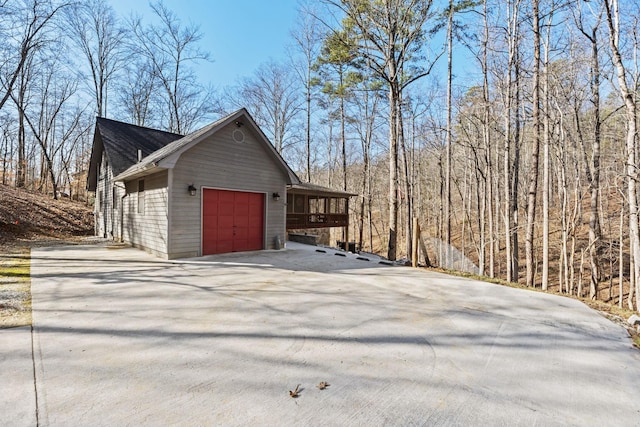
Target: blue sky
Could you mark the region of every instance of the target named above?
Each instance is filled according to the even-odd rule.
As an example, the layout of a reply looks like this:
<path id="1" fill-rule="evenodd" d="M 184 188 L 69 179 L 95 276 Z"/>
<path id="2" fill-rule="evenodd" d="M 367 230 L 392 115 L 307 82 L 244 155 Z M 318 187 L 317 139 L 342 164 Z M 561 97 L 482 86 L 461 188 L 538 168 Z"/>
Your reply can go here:
<path id="1" fill-rule="evenodd" d="M 238 77 L 251 75 L 260 64 L 272 58 L 278 60 L 285 57 L 286 47 L 290 42 L 290 31 L 295 25 L 297 14 L 297 0 L 164 0 L 164 4 L 179 16 L 183 24 L 193 23 L 199 26 L 203 36 L 201 47 L 210 53 L 213 63 L 203 64 L 197 69 L 202 84 L 210 83 L 219 88 L 234 84 Z M 143 16 L 145 22 L 149 22 L 153 14 L 147 0 L 110 0 L 110 3 L 120 17 L 128 17 L 132 12 Z"/>

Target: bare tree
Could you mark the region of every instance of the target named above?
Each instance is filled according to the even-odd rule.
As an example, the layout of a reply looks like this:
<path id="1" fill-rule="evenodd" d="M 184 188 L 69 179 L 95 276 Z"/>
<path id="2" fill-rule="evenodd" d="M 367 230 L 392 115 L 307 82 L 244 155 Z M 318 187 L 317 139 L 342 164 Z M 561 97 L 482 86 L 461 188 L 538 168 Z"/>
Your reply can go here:
<path id="1" fill-rule="evenodd" d="M 534 52 L 533 57 L 533 97 L 532 101 L 533 131 L 533 145 L 531 149 L 531 155 L 529 175 L 529 183 L 527 197 L 527 217 L 525 239 L 526 284 L 529 288 L 535 286 L 534 277 L 535 277 L 534 250 L 534 235 L 536 216 L 536 204 L 538 188 L 540 144 L 541 135 L 540 104 L 540 81 L 541 43 L 539 17 L 539 0 L 532 0 L 532 19 L 533 41 Z"/>
<path id="2" fill-rule="evenodd" d="M 199 27 L 193 25 L 183 26 L 177 15 L 166 7 L 161 1 L 150 5 L 159 23 L 144 26 L 140 18 L 131 20 L 131 29 L 138 42 L 133 46 L 140 51 L 131 53 L 145 56 L 152 66 L 154 75 L 163 91 L 163 105 L 161 110 L 167 115 L 163 119 L 163 127 L 172 132 L 180 134 L 188 133 L 200 121 L 206 118 L 212 111 L 213 102 L 212 97 L 213 91 L 198 84 L 195 73 L 192 67 L 197 61 L 209 61 L 209 54 L 201 49 L 198 44 L 202 37 Z"/>
<path id="3" fill-rule="evenodd" d="M 368 241 L 368 250 L 373 252 L 372 195 L 372 166 L 371 162 L 372 152 L 372 146 L 378 124 L 378 110 L 381 97 L 378 85 L 374 83 L 365 82 L 361 88 L 361 95 L 354 97 L 355 111 L 358 116 L 362 119 L 355 121 L 355 129 L 361 142 L 362 158 L 363 165 L 361 186 L 362 196 L 360 200 L 358 235 L 358 243 L 360 248 L 364 248 L 364 241 L 365 217 L 367 225 L 368 233 L 367 239 Z M 415 135 L 415 129 L 411 136 Z"/>
<path id="4" fill-rule="evenodd" d="M 289 66 L 271 60 L 260 65 L 252 77 L 242 79 L 235 93 L 231 97 L 230 102 L 237 108 L 246 107 L 271 140 L 277 150 L 280 154 L 288 147 L 297 142 L 292 131 L 295 121 L 302 110 L 299 87 L 296 79 Z"/>
<path id="5" fill-rule="evenodd" d="M 2 91 L 0 98 L 0 111 L 10 97 L 14 86 L 21 73 L 25 63 L 33 51 L 43 46 L 46 38 L 45 33 L 50 29 L 53 18 L 59 11 L 68 5 L 68 3 L 56 3 L 50 0 L 31 0 L 26 2 L 20 7 L 13 3 L 3 4 L 0 13 L 0 34 L 3 40 L 2 47 L 2 57 L 0 61 L 0 84 Z"/>
<path id="6" fill-rule="evenodd" d="M 29 66 L 29 68 L 37 66 L 37 70 L 25 69 L 29 74 L 38 75 L 38 79 L 32 78 L 31 82 L 37 82 L 37 87 L 31 86 L 27 89 L 31 92 L 34 101 L 30 107 L 25 101 L 21 91 L 20 99 L 11 95 L 21 116 L 27 124 L 31 133 L 40 147 L 43 160 L 42 169 L 43 173 L 41 187 L 45 187 L 46 176 L 48 175 L 54 200 L 58 198 L 58 175 L 61 169 L 53 163 L 79 124 L 83 112 L 79 111 L 72 117 L 64 119 L 64 108 L 76 92 L 78 83 L 74 78 L 65 76 L 65 71 L 60 68 L 57 58 L 38 58 L 38 61 L 28 61 L 24 64 Z"/>
<path id="7" fill-rule="evenodd" d="M 124 61 L 123 45 L 126 32 L 120 25 L 113 9 L 110 5 L 102 0 L 85 0 L 80 3 L 76 3 L 66 10 L 64 29 L 69 33 L 71 41 L 78 47 L 88 63 L 90 72 L 97 116 L 102 117 L 107 115 L 108 87 L 112 79 Z"/>
<path id="8" fill-rule="evenodd" d="M 452 261 L 450 257 L 451 249 L 451 215 L 452 203 L 451 199 L 452 149 L 452 135 L 453 131 L 452 126 L 452 91 L 453 69 L 453 48 L 454 0 L 449 0 L 447 15 L 447 35 L 446 37 L 447 49 L 447 120 L 445 150 L 445 187 L 444 194 L 445 198 L 444 203 L 444 232 L 446 247 L 446 259 L 445 264 L 449 269 Z"/>
<path id="9" fill-rule="evenodd" d="M 591 161 L 587 157 L 587 150 L 579 121 L 577 121 L 577 130 L 582 144 L 583 158 L 587 181 L 589 185 L 590 195 L 589 236 L 589 256 L 591 268 L 590 289 L 590 298 L 596 299 L 598 295 L 598 283 L 600 276 L 600 269 L 597 252 L 601 233 L 599 220 L 600 192 L 600 152 L 602 120 L 600 116 L 600 90 L 601 70 L 599 58 L 599 47 L 598 34 L 603 12 L 603 4 L 596 10 L 591 10 L 593 18 L 590 28 L 586 28 L 582 5 L 580 2 L 574 10 L 574 19 L 580 32 L 588 41 L 591 47 L 590 82 L 591 93 L 593 132 L 591 147 Z"/>
<path id="10" fill-rule="evenodd" d="M 13 164 L 14 156 L 14 141 L 16 133 L 14 122 L 9 115 L 4 114 L 0 116 L 0 133 L 1 131 L 0 140 L 1 141 L 0 148 L 0 156 L 2 160 L 2 177 L 1 182 L 6 186 L 9 182 L 9 177 L 14 173 L 15 169 Z"/>
<path id="11" fill-rule="evenodd" d="M 160 97 L 158 96 L 159 86 L 159 82 L 157 77 L 153 70 L 153 64 L 146 58 L 136 58 L 134 55 L 131 60 L 123 70 L 117 93 L 119 107 L 126 115 L 132 123 L 141 126 L 151 126 L 158 118 L 157 110 L 161 108 Z"/>
<path id="12" fill-rule="evenodd" d="M 4 92 L 0 98 L 0 111 L 9 98 L 14 96 L 13 92 L 17 83 L 19 87 L 17 97 L 22 107 L 27 102 L 26 98 L 31 72 L 26 70 L 28 62 L 33 60 L 35 53 L 47 44 L 52 37 L 49 32 L 52 28 L 52 21 L 54 17 L 66 4 L 56 4 L 49 0 L 33 0 L 24 4 L 22 8 L 15 6 L 3 6 L 3 12 L 7 13 L 0 15 L 7 27 L 3 27 L 7 33 L 6 38 L 7 44 L 3 46 L 6 54 L 5 59 L 0 61 L 0 85 Z M 15 187 L 24 187 L 26 183 L 26 173 L 27 159 L 25 141 L 26 136 L 25 129 L 24 114 L 19 110 L 18 115 L 19 122 L 17 142 L 18 146 L 17 151 L 18 157 L 17 161 Z"/>
<path id="13" fill-rule="evenodd" d="M 518 201 L 517 197 L 519 166 L 519 101 L 520 97 L 519 93 L 520 31 L 520 0 L 509 0 L 506 5 L 507 13 L 507 24 L 505 28 L 505 35 L 508 48 L 508 56 L 503 98 L 504 108 L 504 133 L 503 174 L 505 236 L 506 262 L 506 281 L 518 282 L 518 246 L 517 223 Z M 515 113 L 515 120 L 512 118 Z"/>
<path id="14" fill-rule="evenodd" d="M 629 87 L 627 80 L 627 72 L 620 49 L 620 31 L 619 26 L 620 18 L 617 0 L 604 0 L 605 16 L 609 31 L 609 42 L 613 63 L 615 67 L 619 91 L 624 103 L 626 111 L 627 132 L 626 139 L 628 199 L 630 236 L 631 254 L 634 267 L 633 275 L 636 286 L 636 310 L 640 310 L 640 301 L 638 301 L 638 283 L 640 283 L 640 234 L 638 222 L 637 177 L 637 116 L 635 90 Z"/>
<path id="15" fill-rule="evenodd" d="M 384 2 L 353 0 L 323 0 L 328 4 L 340 12 L 344 18 L 342 22 L 344 33 L 350 35 L 350 40 L 345 40 L 345 44 L 353 40 L 355 49 L 362 58 L 364 63 L 376 77 L 384 81 L 388 87 L 389 110 L 389 233 L 387 257 L 392 260 L 396 260 L 398 225 L 398 183 L 399 139 L 398 120 L 402 113 L 402 91 L 411 83 L 429 74 L 431 66 L 424 67 L 414 61 L 419 59 L 425 35 L 424 27 L 431 14 L 432 1 L 408 0 L 389 0 Z"/>
<path id="16" fill-rule="evenodd" d="M 305 140 L 306 176 L 307 182 L 311 182 L 311 177 L 312 165 L 311 161 L 312 131 L 312 105 L 315 91 L 319 84 L 318 78 L 316 74 L 316 59 L 320 55 L 321 43 L 324 35 L 320 29 L 320 25 L 313 11 L 302 9 L 299 12 L 299 21 L 298 26 L 292 33 L 293 40 L 295 41 L 295 49 L 303 56 L 300 62 L 294 64 L 294 69 L 298 75 L 304 89 L 305 107 Z"/>

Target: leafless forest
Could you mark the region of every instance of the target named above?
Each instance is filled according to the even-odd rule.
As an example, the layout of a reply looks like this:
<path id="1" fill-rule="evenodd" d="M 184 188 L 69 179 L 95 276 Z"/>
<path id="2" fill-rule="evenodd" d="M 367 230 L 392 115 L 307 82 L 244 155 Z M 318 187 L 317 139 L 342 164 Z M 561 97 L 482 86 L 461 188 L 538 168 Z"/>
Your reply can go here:
<path id="1" fill-rule="evenodd" d="M 0 178 L 4 184 L 38 190 L 53 196 L 92 202 L 84 187 L 96 115 L 185 134 L 237 108 L 247 107 L 275 146 L 303 180 L 357 193 L 350 206 L 352 232 L 359 247 L 396 259 L 411 253 L 412 218 L 417 217 L 434 263 L 455 269 L 462 257 L 475 263 L 478 273 L 548 290 L 588 297 L 637 310 L 640 293 L 640 242 L 637 177 L 638 154 L 637 105 L 640 82 L 640 3 L 636 0 L 457 0 L 329 0 L 301 1 L 284 62 L 272 60 L 242 74 L 232 87 L 217 87 L 199 80 L 198 65 L 217 58 L 202 42 L 203 30 L 161 2 L 152 2 L 152 16 L 118 16 L 106 0 L 0 0 Z"/>

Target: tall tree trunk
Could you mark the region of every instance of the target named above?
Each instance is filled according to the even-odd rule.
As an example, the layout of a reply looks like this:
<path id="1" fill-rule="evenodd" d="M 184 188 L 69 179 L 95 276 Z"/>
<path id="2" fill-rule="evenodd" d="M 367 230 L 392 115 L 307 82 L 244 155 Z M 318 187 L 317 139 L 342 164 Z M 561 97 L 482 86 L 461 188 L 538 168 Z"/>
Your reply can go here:
<path id="1" fill-rule="evenodd" d="M 624 243 L 623 245 L 624 237 L 624 199 L 622 199 L 622 205 L 620 208 L 619 236 L 619 252 L 618 257 L 619 261 L 618 270 L 619 297 L 618 305 L 621 309 L 623 307 L 623 303 L 624 291 L 623 287 L 624 273 Z"/>
<path id="2" fill-rule="evenodd" d="M 637 286 L 640 279 L 640 236 L 638 220 L 637 183 L 636 159 L 637 155 L 636 139 L 637 129 L 636 125 L 637 115 L 634 93 L 628 86 L 626 80 L 626 71 L 619 48 L 618 7 L 617 0 L 605 0 L 606 17 L 609 28 L 609 39 L 613 63 L 616 69 L 617 78 L 620 91 L 626 108 L 627 128 L 626 144 L 628 189 L 629 221 L 631 253 L 634 267 L 634 282 Z M 640 311 L 640 303 L 636 299 L 636 309 Z"/>
<path id="3" fill-rule="evenodd" d="M 533 124 L 533 139 L 529 177 L 529 184 L 527 198 L 527 216 L 525 240 L 526 284 L 529 288 L 535 286 L 534 242 L 535 234 L 536 206 L 538 187 L 539 163 L 541 126 L 540 125 L 540 47 L 539 4 L 539 0 L 532 0 L 533 16 L 534 55 L 533 86 L 533 104 L 532 108 Z"/>
<path id="4" fill-rule="evenodd" d="M 309 82 L 311 78 L 310 73 L 310 66 L 308 70 L 306 89 L 306 107 L 307 105 L 306 114 L 306 160 L 307 178 L 307 182 L 311 183 L 311 109 L 311 90 Z"/>
<path id="5" fill-rule="evenodd" d="M 504 124 L 505 128 L 504 139 L 503 169 L 504 179 L 504 211 L 505 235 L 506 281 L 518 282 L 518 239 L 517 235 L 518 211 L 517 191 L 518 187 L 519 159 L 519 60 L 519 8 L 520 0 L 508 1 L 507 7 L 508 21 L 508 32 L 507 36 L 508 50 L 507 80 L 505 87 L 505 109 Z M 515 117 L 512 122 L 512 111 Z M 514 121 L 515 129 L 511 128 Z M 510 154 L 513 149 L 513 156 Z"/>
<path id="6" fill-rule="evenodd" d="M 389 121 L 390 126 L 389 167 L 389 237 L 387 258 L 390 260 L 395 260 L 397 255 L 397 239 L 398 217 L 398 142 L 397 121 L 399 92 L 398 83 L 395 78 L 389 83 L 389 112 L 390 116 Z M 396 75 L 395 68 L 389 75 Z M 393 63 L 388 65 L 393 68 Z"/>
<path id="7" fill-rule="evenodd" d="M 17 137 L 18 143 L 18 159 L 16 171 L 16 179 L 15 183 L 16 187 L 21 188 L 26 186 L 27 167 L 26 144 L 26 124 L 24 110 L 26 107 L 26 95 L 28 79 L 25 75 L 26 61 L 20 73 L 20 83 L 18 89 L 18 133 Z"/>
<path id="8" fill-rule="evenodd" d="M 453 0 L 449 0 L 449 10 L 447 32 L 448 59 L 447 64 L 447 118 L 446 141 L 445 178 L 445 208 L 444 217 L 445 223 L 446 261 L 448 267 L 452 260 L 450 259 L 452 239 L 451 238 L 451 180 L 452 158 L 452 65 L 453 24 L 453 17 L 454 9 Z"/>
<path id="9" fill-rule="evenodd" d="M 483 86 L 483 140 L 486 158 L 485 162 L 486 164 L 486 190 L 484 196 L 485 206 L 488 206 L 488 248 L 489 258 L 488 262 L 489 270 L 489 277 L 495 277 L 495 250 L 494 227 L 493 202 L 493 172 L 492 155 L 491 132 L 490 119 L 491 121 L 491 113 L 489 91 L 489 81 L 488 58 L 489 30 L 487 0 L 483 1 L 484 29 L 482 60 Z"/>
<path id="10" fill-rule="evenodd" d="M 515 85 L 515 91 L 514 98 L 515 102 L 514 115 L 513 150 L 511 181 L 510 185 L 511 191 L 510 201 L 511 205 L 511 222 L 513 231 L 511 236 L 512 242 L 511 244 L 512 256 L 511 262 L 512 266 L 513 282 L 519 282 L 519 238 L 518 233 L 520 220 L 518 211 L 519 203 L 518 197 L 519 191 L 520 151 L 521 153 L 521 122 L 520 118 L 521 110 L 521 91 L 520 68 L 520 59 L 519 44 L 516 44 L 515 49 L 514 79 Z"/>
<path id="11" fill-rule="evenodd" d="M 545 41 L 543 86 L 544 98 L 544 114 L 543 118 L 544 130 L 543 159 L 543 257 L 542 280 L 542 290 L 546 291 L 548 289 L 549 279 L 549 216 L 550 192 L 550 142 L 551 137 L 550 120 L 550 99 L 549 76 L 549 61 L 550 37 L 553 15 L 553 9 L 548 16 Z"/>
<path id="12" fill-rule="evenodd" d="M 409 164 L 409 154 L 406 148 L 404 132 L 404 121 L 402 115 L 399 113 L 398 120 L 398 136 L 402 151 L 404 179 L 404 187 L 406 206 L 405 204 L 406 212 L 406 234 L 405 238 L 406 244 L 406 256 L 409 258 L 412 254 L 412 246 L 413 210 L 412 187 Z M 401 99 L 399 103 L 403 103 Z"/>
<path id="13" fill-rule="evenodd" d="M 590 299 L 598 299 L 598 285 L 600 278 L 600 269 L 598 257 L 598 244 L 601 237 L 601 232 L 599 219 L 600 172 L 600 150 L 601 128 L 600 105 L 600 72 L 597 34 L 599 29 L 595 26 L 592 32 L 592 52 L 591 83 L 594 129 L 591 158 L 591 166 L 592 170 L 589 178 L 590 200 L 589 235 L 591 275 L 590 288 Z"/>
<path id="14" fill-rule="evenodd" d="M 590 32 L 587 32 L 580 20 L 578 24 L 579 30 L 591 44 L 590 83 L 593 118 L 593 137 L 591 145 L 591 162 L 587 157 L 587 151 L 582 134 L 579 117 L 580 112 L 578 106 L 575 107 L 576 121 L 576 129 L 582 145 L 583 157 L 585 168 L 585 173 L 589 185 L 590 197 L 589 224 L 589 257 L 591 274 L 590 275 L 590 299 L 598 299 L 598 284 L 601 276 L 598 255 L 598 244 L 601 237 L 601 233 L 599 217 L 600 213 L 600 154 L 601 132 L 600 101 L 600 75 L 598 33 L 601 15 L 596 20 Z"/>
<path id="15" fill-rule="evenodd" d="M 342 163 L 343 185 L 343 190 L 346 191 L 347 189 L 347 165 L 346 142 L 346 129 L 345 131 L 346 123 L 345 100 L 345 96 L 340 96 L 340 119 L 341 145 Z M 344 87 L 343 77 L 343 73 L 341 71 L 340 76 L 340 86 Z"/>
<path id="16" fill-rule="evenodd" d="M 559 270 L 560 281 L 560 293 L 564 292 L 569 293 L 569 264 L 568 241 L 569 230 L 568 211 L 568 195 L 567 172 L 567 165 L 565 144 L 566 140 L 563 129 L 564 126 L 561 121 L 561 137 L 559 141 L 558 148 L 560 151 L 559 157 L 560 167 L 560 173 L 558 178 L 559 184 L 559 190 L 561 209 L 562 235 L 562 243 L 561 266 Z M 561 116 L 562 118 L 562 111 L 560 111 Z"/>

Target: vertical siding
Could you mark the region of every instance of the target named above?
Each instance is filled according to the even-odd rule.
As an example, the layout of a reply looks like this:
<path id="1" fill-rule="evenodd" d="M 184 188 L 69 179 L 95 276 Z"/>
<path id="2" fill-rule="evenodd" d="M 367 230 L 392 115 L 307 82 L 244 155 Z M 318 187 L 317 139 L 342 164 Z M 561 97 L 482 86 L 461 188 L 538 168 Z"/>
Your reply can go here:
<path id="1" fill-rule="evenodd" d="M 145 199 L 144 213 L 138 213 L 138 178 L 126 183 L 126 190 L 127 194 L 123 201 L 123 237 L 124 241 L 162 257 L 167 257 L 168 201 L 167 179 L 168 173 L 165 171 L 144 177 Z"/>
<path id="2" fill-rule="evenodd" d="M 202 141 L 180 157 L 172 173 L 171 211 L 171 233 L 169 253 L 170 258 L 201 255 L 201 209 L 202 187 L 265 193 L 265 229 L 264 248 L 269 249 L 275 248 L 276 235 L 284 242 L 285 223 L 286 177 L 284 173 L 269 155 L 262 143 L 246 128 L 241 128 L 244 134 L 244 142 L 236 142 L 233 137 L 233 132 L 239 130 L 233 123 L 210 137 Z M 189 184 L 193 184 L 199 189 L 195 197 L 189 195 L 187 188 Z M 279 201 L 274 201 L 271 195 L 277 191 L 281 197 Z"/>

